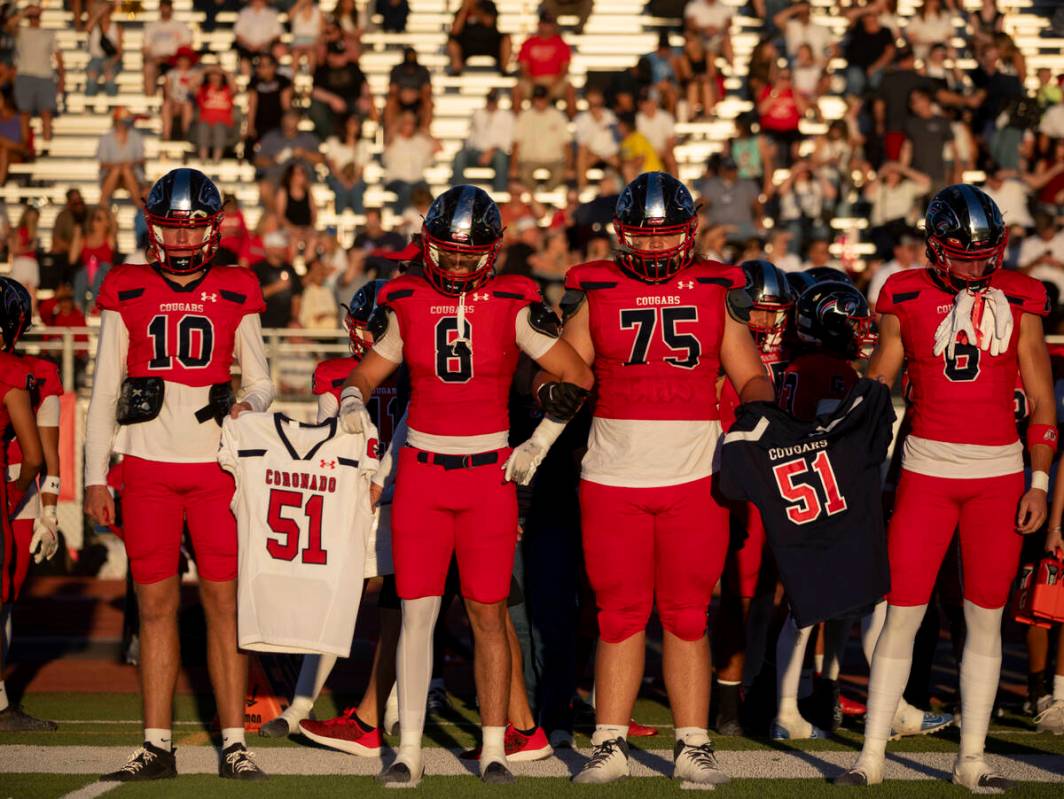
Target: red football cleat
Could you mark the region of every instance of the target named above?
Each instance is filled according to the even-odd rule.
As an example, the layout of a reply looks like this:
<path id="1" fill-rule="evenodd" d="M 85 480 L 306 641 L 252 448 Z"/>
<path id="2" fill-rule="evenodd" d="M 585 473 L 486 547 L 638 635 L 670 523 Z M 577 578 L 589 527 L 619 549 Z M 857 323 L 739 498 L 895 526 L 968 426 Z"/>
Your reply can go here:
<path id="1" fill-rule="evenodd" d="M 549 743 L 541 727 L 536 726 L 531 735 L 526 736 L 514 728 L 512 724 L 508 724 L 505 733 L 504 744 L 506 759 L 512 762 L 527 762 L 545 759 L 553 754 L 553 749 Z M 479 760 L 481 753 L 481 746 L 474 749 L 465 751 L 460 755 L 460 759 L 471 760 Z"/>
<path id="2" fill-rule="evenodd" d="M 840 695 L 839 702 L 842 712 L 844 716 L 863 716 L 866 712 L 866 706 L 859 702 L 844 695 Z"/>
<path id="3" fill-rule="evenodd" d="M 306 719 L 300 722 L 300 731 L 309 739 L 319 744 L 361 757 L 376 757 L 380 755 L 381 741 L 380 728 L 368 728 L 358 719 L 355 708 L 349 708 L 341 716 L 323 721 L 317 721 Z"/>
<path id="4" fill-rule="evenodd" d="M 651 737 L 658 735 L 658 728 L 651 726 L 643 725 L 632 719 L 629 721 L 628 737 Z"/>

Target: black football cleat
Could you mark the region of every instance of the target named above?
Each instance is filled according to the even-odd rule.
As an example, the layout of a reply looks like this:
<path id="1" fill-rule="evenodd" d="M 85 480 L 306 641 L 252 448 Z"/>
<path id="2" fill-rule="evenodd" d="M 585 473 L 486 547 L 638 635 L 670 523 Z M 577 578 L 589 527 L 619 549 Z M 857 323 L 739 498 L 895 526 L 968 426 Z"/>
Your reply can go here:
<path id="1" fill-rule="evenodd" d="M 9 706 L 0 712 L 0 732 L 49 732 L 57 730 L 58 726 L 54 721 L 38 719 L 24 712 L 20 706 Z"/>
<path id="2" fill-rule="evenodd" d="M 486 784 L 493 785 L 507 785 L 515 783 L 515 778 L 506 765 L 498 761 L 492 761 L 481 771 L 481 781 Z"/>
<path id="3" fill-rule="evenodd" d="M 222 758 L 219 769 L 219 776 L 225 779 L 231 779 L 243 781 L 265 781 L 269 776 L 253 761 L 251 752 L 247 750 L 246 745 L 239 743 L 235 743 L 222 751 Z"/>
<path id="4" fill-rule="evenodd" d="M 154 746 L 148 742 L 144 742 L 142 746 L 132 753 L 127 763 L 117 771 L 102 775 L 99 781 L 112 782 L 135 782 L 177 778 L 175 748 L 168 751 Z"/>

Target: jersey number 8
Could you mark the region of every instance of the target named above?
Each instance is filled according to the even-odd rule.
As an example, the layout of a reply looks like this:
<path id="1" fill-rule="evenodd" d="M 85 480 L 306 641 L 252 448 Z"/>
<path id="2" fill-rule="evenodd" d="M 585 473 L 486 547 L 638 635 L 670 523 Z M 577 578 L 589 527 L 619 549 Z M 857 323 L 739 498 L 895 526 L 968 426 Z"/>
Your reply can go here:
<path id="1" fill-rule="evenodd" d="M 444 317 L 437 322 L 435 330 L 436 375 L 443 381 L 449 383 L 465 383 L 473 378 L 473 370 L 471 344 L 472 338 L 472 326 L 469 320 L 464 320 L 464 339 L 459 341 L 457 317 Z"/>

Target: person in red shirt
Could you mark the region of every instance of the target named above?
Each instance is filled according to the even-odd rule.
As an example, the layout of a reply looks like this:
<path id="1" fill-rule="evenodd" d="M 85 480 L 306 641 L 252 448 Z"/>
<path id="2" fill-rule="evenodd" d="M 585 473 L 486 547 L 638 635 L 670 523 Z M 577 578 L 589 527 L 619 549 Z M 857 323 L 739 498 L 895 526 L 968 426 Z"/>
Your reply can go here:
<path id="1" fill-rule="evenodd" d="M 220 161 L 225 147 L 228 133 L 233 127 L 234 91 L 228 77 L 218 65 L 213 65 L 207 69 L 203 82 L 196 93 L 196 103 L 199 115 L 198 142 L 200 159 L 206 161 L 209 147 L 211 158 L 215 162 Z"/>
<path id="2" fill-rule="evenodd" d="M 556 20 L 550 12 L 543 10 L 540 14 L 536 33 L 524 41 L 518 54 L 519 78 L 513 93 L 513 109 L 520 109 L 524 98 L 531 96 L 533 87 L 540 85 L 548 87 L 548 97 L 552 102 L 565 97 L 568 117 L 572 118 L 575 113 L 575 91 L 568 78 L 571 51 L 558 32 Z"/>
<path id="3" fill-rule="evenodd" d="M 757 107 L 760 117 L 761 128 L 777 145 L 783 163 L 789 163 L 792 158 L 797 156 L 797 146 L 800 140 L 799 123 L 807 108 L 807 102 L 793 87 L 791 72 L 789 68 L 783 68 L 779 72 L 773 86 L 766 85 L 759 94 Z"/>

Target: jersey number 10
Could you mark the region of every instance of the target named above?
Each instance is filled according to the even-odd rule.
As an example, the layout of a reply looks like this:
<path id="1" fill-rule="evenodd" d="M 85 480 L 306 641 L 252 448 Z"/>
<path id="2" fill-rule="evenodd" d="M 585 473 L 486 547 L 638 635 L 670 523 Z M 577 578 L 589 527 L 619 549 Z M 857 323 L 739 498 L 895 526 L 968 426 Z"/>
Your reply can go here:
<path id="1" fill-rule="evenodd" d="M 272 489 L 269 496 L 268 524 L 272 532 L 278 534 L 281 538 L 268 538 L 266 547 L 271 557 L 278 560 L 293 561 L 299 553 L 301 534 L 301 524 L 295 519 L 284 515 L 285 510 L 291 508 L 302 510 L 306 517 L 308 534 L 308 545 L 301 553 L 301 562 L 305 564 L 322 565 L 327 563 L 327 552 L 322 547 L 321 538 L 322 534 L 323 496 L 319 494 L 312 495 L 304 501 L 304 494 L 299 491 Z"/>
<path id="2" fill-rule="evenodd" d="M 831 516 L 845 511 L 847 507 L 846 499 L 840 494 L 837 480 L 827 452 L 821 450 L 811 463 L 813 474 L 818 478 L 825 501 L 821 502 L 820 495 L 812 483 L 795 483 L 794 479 L 810 471 L 810 465 L 806 458 L 799 458 L 776 465 L 773 472 L 781 498 L 790 503 L 786 508 L 786 514 L 793 524 L 808 524 L 816 521 L 823 515 Z"/>

